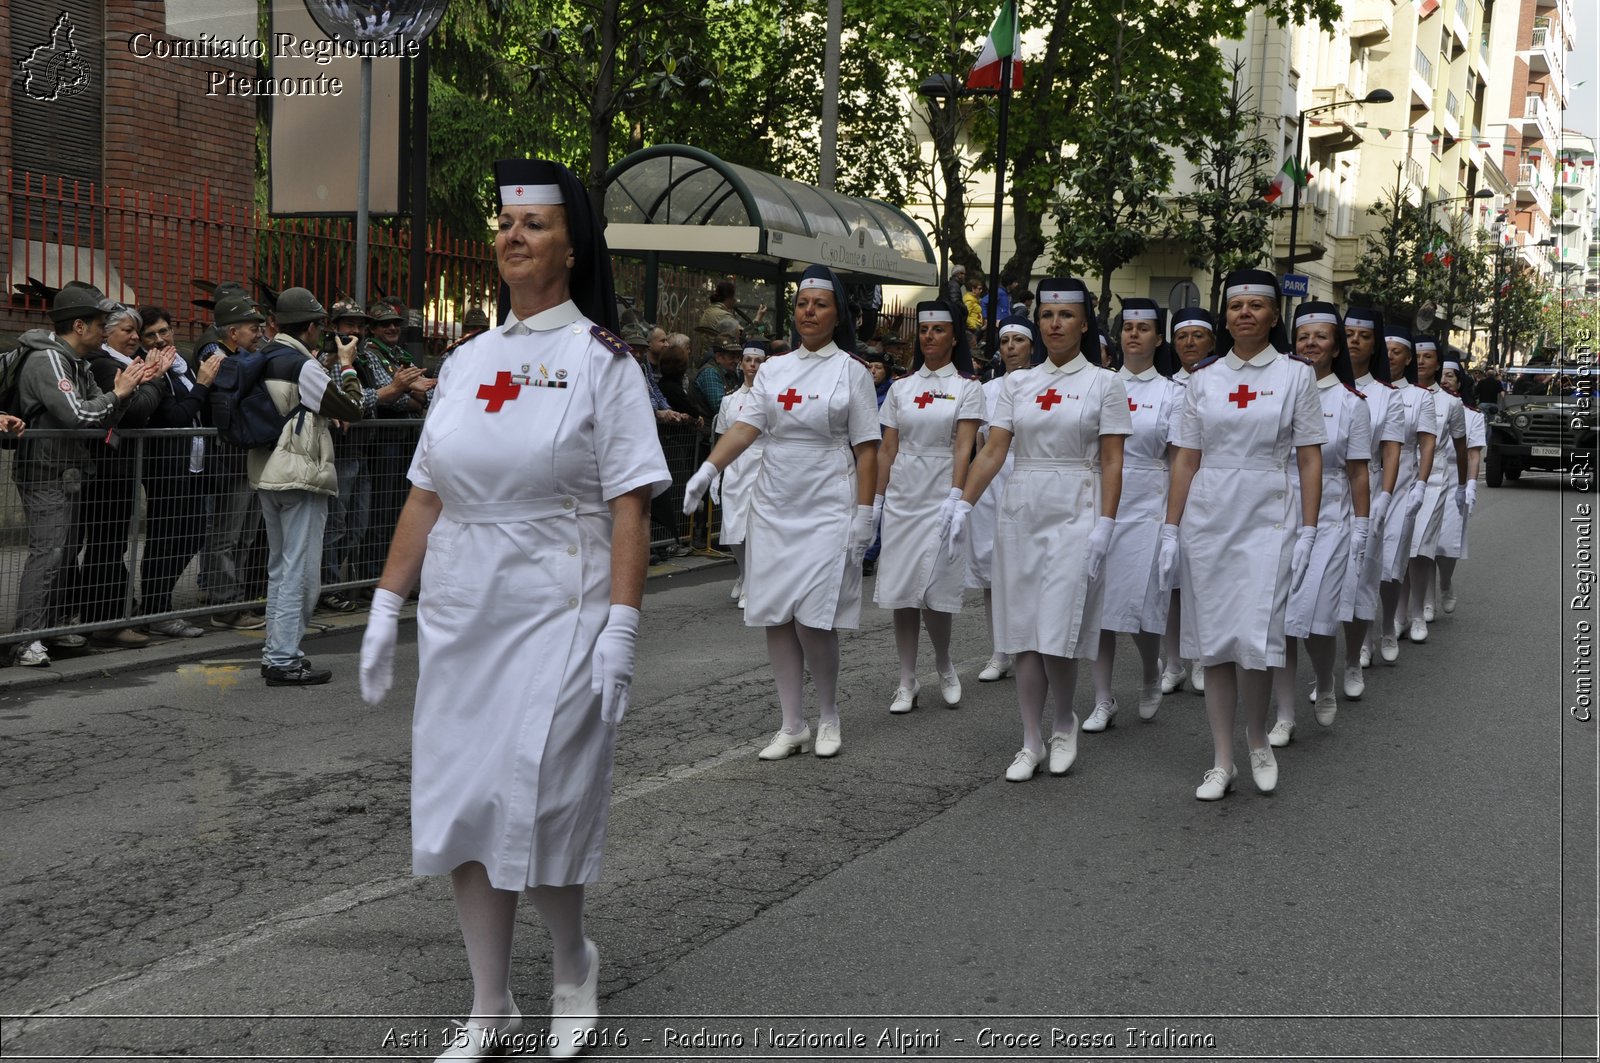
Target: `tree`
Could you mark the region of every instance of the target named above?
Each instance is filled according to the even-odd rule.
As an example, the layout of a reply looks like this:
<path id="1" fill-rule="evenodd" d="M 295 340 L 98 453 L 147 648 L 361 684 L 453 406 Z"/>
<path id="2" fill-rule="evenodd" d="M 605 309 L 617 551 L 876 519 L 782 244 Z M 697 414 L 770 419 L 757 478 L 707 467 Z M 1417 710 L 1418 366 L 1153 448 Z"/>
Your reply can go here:
<path id="1" fill-rule="evenodd" d="M 1509 362 L 1516 351 L 1532 348 L 1539 333 L 1540 323 L 1546 300 L 1546 291 L 1538 272 L 1519 256 L 1508 256 L 1499 273 L 1500 285 L 1495 310 L 1498 321 L 1499 346 L 1503 361 Z"/>
<path id="2" fill-rule="evenodd" d="M 1552 297 L 1546 301 L 1540 313 L 1539 328 L 1544 337 L 1544 345 L 1548 348 L 1559 348 L 1564 355 L 1569 357 L 1576 352 L 1585 351 L 1593 352 L 1600 343 L 1600 302 L 1592 297 L 1564 298 Z"/>
<path id="3" fill-rule="evenodd" d="M 1262 115 L 1253 105 L 1251 90 L 1240 83 L 1244 59 L 1235 59 L 1229 73 L 1229 92 L 1213 125 L 1185 145 L 1187 157 L 1196 170 L 1194 193 L 1179 198 L 1171 235 L 1188 250 L 1189 265 L 1211 272 L 1209 307 L 1214 314 L 1220 311 L 1222 283 L 1229 271 L 1255 266 L 1270 236 L 1272 222 L 1283 210 L 1262 198 L 1268 168 L 1277 153 L 1272 143 L 1258 132 Z"/>
<path id="4" fill-rule="evenodd" d="M 1410 201 L 1398 184 L 1381 200 L 1368 208 L 1368 213 L 1383 220 L 1378 229 L 1366 237 L 1366 245 L 1356 265 L 1356 286 L 1376 300 L 1391 320 L 1407 319 L 1428 302 L 1442 309 L 1449 287 L 1450 234 L 1434 222 L 1429 211 Z"/>

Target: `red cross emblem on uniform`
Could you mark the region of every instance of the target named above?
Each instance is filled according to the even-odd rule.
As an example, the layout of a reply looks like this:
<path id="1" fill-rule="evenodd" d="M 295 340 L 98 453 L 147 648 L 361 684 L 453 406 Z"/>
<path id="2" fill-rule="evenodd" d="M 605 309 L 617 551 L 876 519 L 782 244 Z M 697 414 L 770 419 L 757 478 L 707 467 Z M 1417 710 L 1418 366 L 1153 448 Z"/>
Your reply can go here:
<path id="1" fill-rule="evenodd" d="M 933 402 L 933 395 L 929 392 L 924 392 L 913 401 L 918 408 L 925 408 Z"/>
<path id="2" fill-rule="evenodd" d="M 519 186 L 515 190 L 516 196 L 520 198 L 524 193 L 523 187 Z"/>
<path id="3" fill-rule="evenodd" d="M 486 412 L 490 413 L 499 412 L 504 403 L 516 399 L 520 392 L 522 386 L 513 382 L 512 375 L 508 372 L 502 371 L 497 373 L 495 383 L 480 385 L 476 397 L 487 401 Z"/>
<path id="4" fill-rule="evenodd" d="M 792 386 L 785 392 L 779 395 L 776 400 L 786 411 L 790 411 L 804 399 Z"/>
<path id="5" fill-rule="evenodd" d="M 1053 406 L 1061 402 L 1062 398 L 1053 387 L 1044 393 L 1037 395 L 1035 400 L 1041 407 L 1044 411 L 1049 412 Z"/>
<path id="6" fill-rule="evenodd" d="M 1137 412 L 1138 406 L 1134 400 L 1131 397 L 1128 401 L 1128 405 L 1130 413 Z"/>
<path id="7" fill-rule="evenodd" d="M 1247 388 L 1244 384 L 1240 384 L 1233 393 L 1227 396 L 1228 400 L 1235 403 L 1239 409 L 1243 409 L 1252 401 L 1258 397 L 1257 393 Z"/>

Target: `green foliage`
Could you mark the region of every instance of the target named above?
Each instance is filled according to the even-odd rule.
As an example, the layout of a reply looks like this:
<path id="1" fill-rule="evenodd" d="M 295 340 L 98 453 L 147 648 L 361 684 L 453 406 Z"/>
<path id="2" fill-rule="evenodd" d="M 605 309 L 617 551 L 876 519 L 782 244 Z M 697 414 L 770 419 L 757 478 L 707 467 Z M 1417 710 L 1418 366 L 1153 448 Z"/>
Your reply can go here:
<path id="1" fill-rule="evenodd" d="M 1568 356 L 1580 351 L 1600 349 L 1600 301 L 1592 297 L 1567 298 L 1549 297 L 1541 309 L 1539 317 L 1539 329 L 1543 336 L 1545 348 L 1558 348 Z"/>
<path id="2" fill-rule="evenodd" d="M 1431 302 L 1443 308 L 1449 288 L 1448 232 L 1432 220 L 1431 212 L 1410 201 L 1397 186 L 1368 208 L 1368 214 L 1383 221 L 1378 229 L 1366 237 L 1366 245 L 1356 265 L 1356 286 L 1380 305 L 1386 316 L 1396 320 L 1412 315 L 1419 307 Z"/>
<path id="3" fill-rule="evenodd" d="M 1538 337 L 1547 299 L 1547 290 L 1538 273 L 1518 256 L 1507 255 L 1501 269 L 1501 290 L 1498 302 L 1498 331 L 1501 350 L 1507 352 L 1530 350 Z"/>

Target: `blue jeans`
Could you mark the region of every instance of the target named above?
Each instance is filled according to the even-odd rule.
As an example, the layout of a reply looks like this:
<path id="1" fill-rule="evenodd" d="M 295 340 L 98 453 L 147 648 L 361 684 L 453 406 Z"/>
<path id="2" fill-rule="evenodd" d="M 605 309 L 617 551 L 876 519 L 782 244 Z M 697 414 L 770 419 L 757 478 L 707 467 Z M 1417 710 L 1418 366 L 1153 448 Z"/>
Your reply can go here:
<path id="1" fill-rule="evenodd" d="M 320 588 L 320 566 L 323 536 L 327 515 L 327 496 L 304 491 L 258 491 L 269 545 L 266 635 L 262 663 L 270 667 L 290 667 L 305 655 L 299 650 L 303 633 L 314 612 Z"/>
<path id="2" fill-rule="evenodd" d="M 202 573 L 209 603 L 217 605 L 241 602 L 245 597 L 242 583 L 243 562 L 256 535 L 255 525 L 250 520 L 252 499 L 255 494 L 246 476 L 219 476 L 214 481 L 212 492 L 214 508 L 202 555 Z"/>
<path id="3" fill-rule="evenodd" d="M 339 488 L 339 495 L 331 498 L 323 554 L 323 580 L 324 584 L 343 582 L 345 563 L 349 564 L 351 579 L 359 578 L 358 567 L 361 547 L 366 535 L 370 516 L 371 484 L 364 459 L 336 461 L 335 470 Z"/>

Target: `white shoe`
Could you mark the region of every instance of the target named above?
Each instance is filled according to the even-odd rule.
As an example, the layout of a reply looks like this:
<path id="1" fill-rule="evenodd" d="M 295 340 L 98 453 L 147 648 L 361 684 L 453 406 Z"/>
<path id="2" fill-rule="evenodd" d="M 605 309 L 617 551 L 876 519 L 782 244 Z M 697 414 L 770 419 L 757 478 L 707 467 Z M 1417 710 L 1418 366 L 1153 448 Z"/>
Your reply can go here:
<path id="1" fill-rule="evenodd" d="M 736 578 L 732 586 L 730 593 L 730 598 L 734 600 L 740 600 L 743 596 L 743 582 L 742 578 Z"/>
<path id="2" fill-rule="evenodd" d="M 452 1060 L 477 1060 L 493 1058 L 510 1053 L 512 1046 L 501 1042 L 518 1034 L 522 1026 L 522 1017 L 513 1004 L 511 1015 L 506 1016 L 503 1023 L 495 1025 L 483 1025 L 474 1020 L 463 1023 L 457 1022 L 454 1029 L 447 1034 L 449 1047 L 436 1058 L 436 1062 Z"/>
<path id="3" fill-rule="evenodd" d="M 1163 683 L 1159 677 L 1154 680 L 1141 686 L 1141 690 L 1138 711 L 1141 720 L 1148 721 L 1154 718 L 1161 706 L 1163 694 Z"/>
<path id="4" fill-rule="evenodd" d="M 815 755 L 820 758 L 829 758 L 835 756 L 842 747 L 842 737 L 840 724 L 836 722 L 825 722 L 819 724 L 814 750 Z"/>
<path id="5" fill-rule="evenodd" d="M 769 744 L 760 751 L 758 758 L 764 760 L 776 760 L 783 759 L 796 753 L 805 753 L 811 748 L 812 734 L 807 724 L 797 735 L 780 730 Z"/>
<path id="6" fill-rule="evenodd" d="M 1094 733 L 1103 732 L 1114 724 L 1114 717 L 1118 710 L 1118 706 L 1114 697 L 1111 701 L 1097 703 L 1088 718 L 1083 721 L 1081 729 L 1086 732 Z"/>
<path id="7" fill-rule="evenodd" d="M 1359 653 L 1360 668 L 1365 669 L 1371 667 L 1372 655 L 1371 648 L 1363 643 Z"/>
<path id="8" fill-rule="evenodd" d="M 1445 614 L 1453 614 L 1457 605 L 1457 598 L 1455 594 L 1451 592 L 1441 592 L 1441 605 L 1442 609 Z"/>
<path id="9" fill-rule="evenodd" d="M 1314 684 L 1308 691 L 1308 702 L 1314 704 L 1318 696 L 1318 692 L 1316 687 Z"/>
<path id="10" fill-rule="evenodd" d="M 947 707 L 954 708 L 960 704 L 962 695 L 962 686 L 957 674 L 953 671 L 948 675 L 940 674 L 940 687 L 943 700 Z"/>
<path id="11" fill-rule="evenodd" d="M 1286 746 L 1291 742 L 1295 725 L 1291 722 L 1280 721 L 1276 722 L 1268 734 L 1268 742 L 1270 747 L 1279 748 Z"/>
<path id="12" fill-rule="evenodd" d="M 1163 694 L 1168 694 L 1176 692 L 1181 689 L 1188 676 L 1188 669 L 1181 665 L 1176 671 L 1163 671 L 1161 677 L 1161 689 Z"/>
<path id="13" fill-rule="evenodd" d="M 1421 618 L 1412 619 L 1409 629 L 1408 636 L 1413 643 L 1422 643 L 1426 642 L 1428 635 L 1427 625 L 1425 620 Z"/>
<path id="14" fill-rule="evenodd" d="M 1028 781 L 1033 778 L 1036 773 L 1038 765 L 1043 758 L 1042 754 L 1036 754 L 1024 747 L 1016 755 L 1005 773 L 1005 781 L 1014 782 Z"/>
<path id="15" fill-rule="evenodd" d="M 1270 745 L 1259 750 L 1253 750 L 1250 754 L 1252 776 L 1257 790 L 1264 794 L 1273 792 L 1277 784 L 1278 774 L 1275 758 Z"/>
<path id="16" fill-rule="evenodd" d="M 1205 689 L 1204 668 L 1198 664 L 1194 664 L 1191 668 L 1189 681 L 1191 690 L 1196 694 L 1203 694 Z"/>
<path id="17" fill-rule="evenodd" d="M 1344 693 L 1347 700 L 1359 700 L 1364 692 L 1364 678 L 1360 667 L 1345 669 L 1343 684 Z"/>
<path id="18" fill-rule="evenodd" d="M 1011 673 L 1013 662 L 1009 654 L 995 653 L 979 674 L 978 681 L 985 683 L 999 681 Z"/>
<path id="19" fill-rule="evenodd" d="M 1392 664 L 1397 661 L 1399 654 L 1398 639 L 1392 636 L 1386 635 L 1380 639 L 1380 658 L 1387 663 Z"/>
<path id="20" fill-rule="evenodd" d="M 1236 772 L 1235 768 L 1225 772 L 1218 768 L 1211 768 L 1204 774 L 1202 783 L 1195 792 L 1196 799 L 1203 801 L 1219 801 L 1225 794 L 1233 789 Z"/>
<path id="21" fill-rule="evenodd" d="M 1064 775 L 1074 763 L 1077 755 L 1077 743 L 1078 721 L 1074 712 L 1069 730 L 1065 733 L 1053 734 L 1049 741 L 1049 771 L 1051 775 Z"/>
<path id="22" fill-rule="evenodd" d="M 1319 725 L 1326 727 L 1331 726 L 1337 714 L 1337 701 L 1334 691 L 1330 690 L 1324 693 L 1320 692 L 1314 706 L 1314 714 Z"/>
<path id="23" fill-rule="evenodd" d="M 1435 610 L 1432 604 L 1425 604 L 1423 611 L 1423 621 L 1430 623 L 1435 620 Z"/>
<path id="24" fill-rule="evenodd" d="M 549 1033 L 554 1042 L 549 1049 L 551 1058 L 573 1058 L 583 1051 L 585 1038 L 598 1027 L 598 971 L 600 959 L 597 948 L 591 940 L 584 939 L 589 962 L 588 975 L 583 983 L 576 985 L 557 985 L 553 986 L 551 1017 Z"/>
<path id="25" fill-rule="evenodd" d="M 44 667 L 50 665 L 51 661 L 46 649 L 41 641 L 35 640 L 23 646 L 18 647 L 11 658 L 14 665 L 29 667 Z"/>
<path id="26" fill-rule="evenodd" d="M 742 592 L 738 599 L 738 608 L 743 611 L 747 606 L 747 596 Z"/>
<path id="27" fill-rule="evenodd" d="M 903 714 L 912 711 L 916 706 L 920 690 L 920 684 L 914 680 L 911 688 L 898 687 L 889 708 L 890 714 Z"/>

